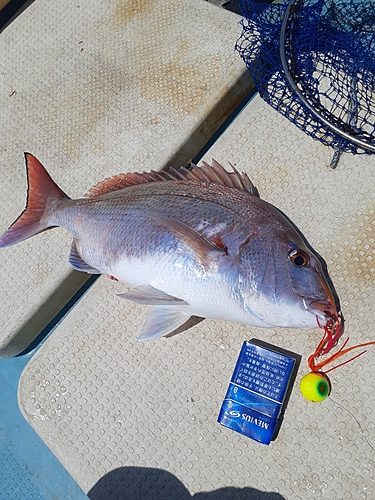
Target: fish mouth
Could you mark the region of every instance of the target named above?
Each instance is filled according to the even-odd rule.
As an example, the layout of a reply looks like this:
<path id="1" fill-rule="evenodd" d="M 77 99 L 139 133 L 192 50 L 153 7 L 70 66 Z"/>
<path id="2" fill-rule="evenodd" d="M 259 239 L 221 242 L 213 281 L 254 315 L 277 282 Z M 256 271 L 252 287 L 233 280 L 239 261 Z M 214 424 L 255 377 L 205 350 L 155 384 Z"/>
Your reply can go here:
<path id="1" fill-rule="evenodd" d="M 340 353 L 345 345 L 335 354 L 323 362 L 316 363 L 316 359 L 321 356 L 328 354 L 338 343 L 344 331 L 344 318 L 340 310 L 338 311 L 333 293 L 327 282 L 319 276 L 320 283 L 326 295 L 326 299 L 322 300 L 310 298 L 310 299 L 303 298 L 304 304 L 307 310 L 316 315 L 317 325 L 324 330 L 323 336 L 315 351 L 308 359 L 308 365 L 312 372 L 318 371 L 332 360 L 337 358 Z"/>
<path id="2" fill-rule="evenodd" d="M 337 311 L 336 305 L 329 300 L 325 300 L 303 299 L 306 309 L 315 314 L 317 325 L 324 330 L 323 338 L 314 354 L 309 359 L 309 363 L 317 357 L 328 353 L 333 348 L 336 346 L 344 331 L 344 318 L 341 311 Z"/>
<path id="3" fill-rule="evenodd" d="M 324 326 L 329 319 L 338 319 L 338 313 L 335 306 L 333 309 L 331 302 L 327 300 L 319 300 L 308 298 L 303 298 L 304 305 L 306 309 L 310 312 L 314 314 L 318 317 L 318 322 L 319 326 Z"/>
<path id="4" fill-rule="evenodd" d="M 337 309 L 336 302 L 332 291 L 328 284 L 325 280 L 320 277 L 319 278 L 320 283 L 326 295 L 326 299 L 322 299 L 310 298 L 304 297 L 303 300 L 305 308 L 312 313 L 316 315 L 317 321 L 319 327 L 325 327 L 328 323 L 337 322 L 341 322 L 342 315 Z"/>

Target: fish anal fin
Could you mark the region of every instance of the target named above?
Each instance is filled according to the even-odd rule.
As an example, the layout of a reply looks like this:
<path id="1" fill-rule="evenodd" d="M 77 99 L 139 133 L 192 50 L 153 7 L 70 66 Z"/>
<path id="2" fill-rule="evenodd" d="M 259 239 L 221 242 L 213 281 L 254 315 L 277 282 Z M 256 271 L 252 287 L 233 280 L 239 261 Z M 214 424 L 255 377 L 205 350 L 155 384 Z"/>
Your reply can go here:
<path id="1" fill-rule="evenodd" d="M 163 336 L 170 334 L 182 325 L 189 319 L 190 315 L 184 312 L 177 306 L 156 306 L 152 307 L 142 328 L 141 333 L 137 340 L 143 341 L 148 340 L 155 340 Z"/>
<path id="2" fill-rule="evenodd" d="M 72 245 L 69 257 L 69 262 L 75 270 L 81 271 L 92 274 L 100 274 L 102 273 L 98 270 L 92 267 L 84 261 L 78 251 L 77 246 L 77 241 L 78 240 L 74 239 Z"/>
<path id="3" fill-rule="evenodd" d="M 183 300 L 176 297 L 170 295 L 149 285 L 140 285 L 127 292 L 122 294 L 118 294 L 119 297 L 139 304 L 156 306 L 157 305 L 185 305 L 188 303 Z"/>

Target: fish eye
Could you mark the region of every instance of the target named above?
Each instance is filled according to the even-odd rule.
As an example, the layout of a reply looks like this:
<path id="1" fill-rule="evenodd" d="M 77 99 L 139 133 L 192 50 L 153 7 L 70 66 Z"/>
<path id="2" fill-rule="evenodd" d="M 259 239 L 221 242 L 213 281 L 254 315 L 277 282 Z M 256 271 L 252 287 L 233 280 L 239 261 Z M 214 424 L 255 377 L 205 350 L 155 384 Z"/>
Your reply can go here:
<path id="1" fill-rule="evenodd" d="M 309 259 L 307 253 L 304 251 L 299 249 L 295 249 L 291 251 L 290 251 L 288 256 L 292 263 L 298 267 L 304 267 L 308 265 Z"/>

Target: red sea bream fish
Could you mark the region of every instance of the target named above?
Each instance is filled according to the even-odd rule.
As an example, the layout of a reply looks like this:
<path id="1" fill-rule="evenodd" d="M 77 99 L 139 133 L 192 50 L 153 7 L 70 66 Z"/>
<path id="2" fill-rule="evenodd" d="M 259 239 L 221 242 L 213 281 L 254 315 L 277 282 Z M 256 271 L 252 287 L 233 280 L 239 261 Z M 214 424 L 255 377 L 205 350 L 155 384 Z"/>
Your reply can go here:
<path id="1" fill-rule="evenodd" d="M 33 155 L 25 154 L 28 176 L 28 199 L 25 211 L 0 238 L 0 248 L 13 245 L 51 227 L 61 226 L 72 234 L 73 240 L 69 261 L 75 269 L 91 273 L 103 273 L 131 286 L 131 290 L 121 295 L 124 299 L 152 306 L 139 339 L 154 339 L 169 334 L 185 322 L 191 315 L 239 322 L 260 327 L 292 327 L 305 328 L 326 327 L 330 331 L 341 322 L 333 291 L 323 271 L 320 260 L 288 218 L 273 206 L 260 198 L 257 190 L 247 176 L 236 171 L 228 172 L 213 159 L 212 165 L 160 172 L 122 174 L 101 182 L 80 199 L 71 199 L 56 185 L 40 162 Z M 342 332 L 340 327 L 334 342 Z"/>

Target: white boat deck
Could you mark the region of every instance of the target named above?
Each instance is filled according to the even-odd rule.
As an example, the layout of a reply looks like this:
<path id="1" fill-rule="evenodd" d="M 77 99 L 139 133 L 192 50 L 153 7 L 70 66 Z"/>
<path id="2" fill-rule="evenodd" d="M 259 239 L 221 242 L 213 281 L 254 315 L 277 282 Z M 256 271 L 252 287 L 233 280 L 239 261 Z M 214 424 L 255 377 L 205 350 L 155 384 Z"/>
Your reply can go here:
<path id="1" fill-rule="evenodd" d="M 44 164 L 52 177 L 70 197 L 79 197 L 103 178 L 126 171 L 158 169 L 170 164 L 186 164 L 196 155 L 233 109 L 239 104 L 251 87 L 251 79 L 233 47 L 239 32 L 239 17 L 202 1 L 177 0 L 113 2 L 92 1 L 81 4 L 70 0 L 62 4 L 36 0 L 0 36 L 0 75 L 1 93 L 0 196 L 3 201 L 0 217 L 0 234 L 16 219 L 25 206 L 27 187 L 23 151 L 33 153 Z M 9 357 L 20 353 L 50 321 L 89 276 L 73 271 L 67 260 L 72 238 L 61 231 L 51 231 L 14 247 L 2 250 L 0 263 L 2 308 L 0 323 L 0 357 Z"/>
<path id="2" fill-rule="evenodd" d="M 263 329 L 221 321 L 205 320 L 176 335 L 153 342 L 136 342 L 148 308 L 123 301 L 114 294 L 123 292 L 125 287 L 102 276 L 65 318 L 26 366 L 19 383 L 19 405 L 26 419 L 92 500 L 106 499 L 295 500 L 370 500 L 375 498 L 375 345 L 362 357 L 331 373 L 332 395 L 320 405 L 307 402 L 298 391 L 299 380 L 308 370 L 306 360 L 320 341 L 321 330 Z M 238 17 L 201 1 L 115 2 L 110 9 L 101 2 L 90 2 L 90 9 L 69 1 L 69 7 L 37 0 L 16 22 L 5 44 L 21 43 L 14 31 L 22 26 L 24 38 L 32 44 L 25 59 L 13 65 L 13 76 L 6 75 L 10 91 L 2 99 L 16 119 L 6 124 L 0 156 L 2 194 L 10 199 L 0 217 L 3 229 L 22 211 L 25 195 L 25 177 L 21 151 L 30 150 L 43 161 L 53 177 L 70 196 L 78 196 L 103 177 L 123 171 L 165 167 L 168 162 L 186 164 L 202 146 L 191 141 L 208 116 L 226 117 L 248 82 L 232 46 L 239 33 Z M 213 157 L 223 164 L 247 172 L 263 197 L 287 214 L 326 261 L 346 320 L 346 332 L 352 344 L 375 340 L 375 202 L 374 157 L 343 155 L 337 170 L 328 169 L 333 151 L 303 134 L 256 96 L 204 156 L 207 162 Z M 219 425 L 216 421 L 242 342 L 256 337 L 304 356 L 279 435 L 269 446 L 262 445 Z M 49 314 L 48 298 L 74 275 L 67 266 L 70 236 L 56 229 L 2 252 L 2 290 L 9 329 L 14 340 L 30 318 L 34 317 L 43 301 Z M 53 57 L 56 62 L 56 73 L 42 65 Z M 185 76 L 175 83 L 177 65 Z M 188 90 L 191 77 L 195 80 L 194 90 Z M 206 140 L 214 128 L 202 132 Z"/>

